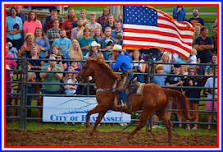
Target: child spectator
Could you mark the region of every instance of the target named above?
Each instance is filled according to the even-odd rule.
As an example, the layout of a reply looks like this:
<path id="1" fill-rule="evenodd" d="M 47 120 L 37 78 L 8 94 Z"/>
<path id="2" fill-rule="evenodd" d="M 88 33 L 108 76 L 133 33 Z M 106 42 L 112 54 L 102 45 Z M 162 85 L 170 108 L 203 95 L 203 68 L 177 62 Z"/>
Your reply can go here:
<path id="1" fill-rule="evenodd" d="M 13 46 L 11 42 L 7 42 L 7 44 L 6 44 L 9 50 L 7 51 L 11 53 L 8 54 L 13 54 L 13 58 L 16 58 L 17 60 L 18 54 L 18 50 L 14 47 Z"/>
<path id="2" fill-rule="evenodd" d="M 155 75 L 153 79 L 154 83 L 162 87 L 166 86 L 165 85 L 165 82 L 166 76 L 162 75 L 164 76 L 156 75 Z M 155 73 L 158 74 L 163 74 L 164 73 L 164 69 L 163 65 L 159 64 L 157 65 L 156 65 L 155 69 Z"/>
<path id="3" fill-rule="evenodd" d="M 76 17 L 76 13 L 74 9 L 72 8 L 68 10 L 68 19 L 63 22 L 62 29 L 64 29 L 66 32 L 67 38 L 71 39 L 71 31 L 73 27 L 73 23 L 78 21 L 78 18 Z"/>
<path id="4" fill-rule="evenodd" d="M 208 78 L 205 84 L 205 87 L 208 89 L 205 89 L 205 93 L 207 93 L 207 99 L 212 100 L 210 101 L 206 101 L 205 106 L 205 110 L 212 111 L 216 112 L 217 110 L 217 102 L 215 101 L 211 101 L 214 99 L 216 100 L 217 98 L 217 89 L 214 88 L 217 88 L 217 78 L 209 77 L 211 78 Z M 212 114 L 214 113 L 208 113 L 208 122 L 211 123 L 212 118 Z M 214 70 L 213 68 L 212 68 L 209 73 L 210 76 L 213 76 Z M 208 128 L 209 131 L 211 129 L 211 125 L 209 123 Z M 215 87 L 214 85 L 215 82 Z M 216 72 L 216 70 L 214 71 Z M 216 77 L 216 73 L 215 74 Z"/>
<path id="5" fill-rule="evenodd" d="M 168 64 L 163 64 L 164 72 L 164 74 L 169 74 L 170 73 L 172 68 L 170 67 L 173 65 L 170 64 L 170 60 L 168 52 L 164 52 L 162 56 L 160 61 L 157 62 L 160 63 L 166 63 Z"/>
<path id="6" fill-rule="evenodd" d="M 34 11 L 30 11 L 28 15 L 28 20 L 24 22 L 23 29 L 24 34 L 27 35 L 25 34 L 30 33 L 34 34 L 35 32 L 35 30 L 37 27 L 42 28 L 42 25 L 40 21 L 38 20 L 37 19 L 36 13 Z"/>
<path id="7" fill-rule="evenodd" d="M 188 58 L 187 63 L 193 64 L 197 64 L 197 59 L 196 54 L 197 56 L 197 51 L 194 47 L 191 52 L 191 56 Z M 193 68 L 197 66 L 195 65 L 191 65 L 192 66 L 189 66 Z"/>
<path id="8" fill-rule="evenodd" d="M 50 46 L 48 38 L 46 37 L 42 30 L 42 28 L 37 27 L 35 31 L 34 37 L 35 35 L 34 42 L 39 46 L 40 52 L 40 57 L 44 59 L 45 57 L 46 59 L 46 53 L 49 53 L 50 49 Z"/>
<path id="9" fill-rule="evenodd" d="M 28 76 L 27 81 L 30 82 L 36 82 L 36 74 L 33 72 L 28 72 Z M 36 93 L 33 86 L 34 84 L 27 83 L 29 84 L 27 84 L 28 94 L 38 93 L 37 92 Z M 32 95 L 28 95 L 27 97 L 27 101 L 26 105 L 29 106 L 33 105 L 32 104 L 33 95 L 32 97 Z M 31 109 L 32 108 L 27 108 L 27 116 L 30 117 L 31 117 L 31 112 L 32 114 Z"/>
<path id="10" fill-rule="evenodd" d="M 74 68 L 71 66 L 69 67 L 67 72 L 68 72 L 70 73 L 66 73 L 64 80 L 64 83 L 68 83 L 69 84 L 65 84 L 64 87 L 65 91 L 64 91 L 66 95 L 75 95 L 76 93 L 76 91 L 77 87 L 75 83 L 77 83 L 76 77 L 74 72 L 75 72 Z"/>

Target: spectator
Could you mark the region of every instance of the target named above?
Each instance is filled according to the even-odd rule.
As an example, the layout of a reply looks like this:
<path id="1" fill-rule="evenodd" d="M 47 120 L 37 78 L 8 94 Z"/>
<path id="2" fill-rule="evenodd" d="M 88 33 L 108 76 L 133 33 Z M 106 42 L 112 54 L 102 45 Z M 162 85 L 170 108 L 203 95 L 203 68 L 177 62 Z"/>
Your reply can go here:
<path id="1" fill-rule="evenodd" d="M 165 82 L 166 76 L 160 74 L 163 74 L 164 70 L 164 69 L 163 65 L 159 64 L 155 66 L 155 73 L 159 75 L 155 75 L 153 79 L 153 82 L 158 85 L 162 87 L 166 86 L 165 85 Z M 159 117 L 155 114 L 153 116 L 153 121 L 159 121 Z M 162 127 L 157 124 L 157 123 L 153 123 L 153 127 L 151 128 L 160 128 Z"/>
<path id="2" fill-rule="evenodd" d="M 164 72 L 164 74 L 168 74 L 172 72 L 171 71 L 172 67 L 171 68 L 172 64 L 171 66 L 168 52 L 164 52 L 162 56 L 160 61 L 157 62 L 160 63 L 165 63 L 167 64 L 163 64 Z"/>
<path id="3" fill-rule="evenodd" d="M 53 42 L 56 38 L 60 38 L 60 32 L 61 30 L 59 26 L 59 20 L 57 19 L 55 20 L 54 20 L 53 24 L 53 28 L 50 28 L 47 32 L 47 36 L 49 40 L 50 44 L 51 46 Z"/>
<path id="4" fill-rule="evenodd" d="M 213 56 L 216 56 L 217 54 L 217 50 L 218 36 L 218 29 L 216 28 L 218 28 L 216 24 L 215 26 L 213 26 L 212 30 L 214 35 L 211 37 L 214 43 L 214 47 L 211 52 L 212 57 Z"/>
<path id="5" fill-rule="evenodd" d="M 166 76 L 165 75 L 161 76 L 161 74 L 164 74 L 164 69 L 163 65 L 159 64 L 157 65 L 156 65 L 155 69 L 155 73 L 160 75 L 155 75 L 153 79 L 154 83 L 162 87 L 166 86 L 165 85 Z"/>
<path id="6" fill-rule="evenodd" d="M 205 88 L 205 93 L 207 93 L 207 99 L 211 100 L 212 101 L 206 101 L 205 106 L 205 110 L 217 112 L 217 102 L 212 100 L 214 99 L 216 100 L 217 98 L 217 77 L 213 78 L 214 77 L 209 77 L 211 78 L 208 78 L 205 84 L 206 90 Z M 212 118 L 212 114 L 214 113 L 208 113 L 208 123 L 212 123 L 211 122 Z M 214 69 L 212 68 L 209 73 L 210 76 L 213 76 L 214 73 Z M 211 128 L 211 125 L 209 124 L 208 126 L 208 130 L 212 129 Z M 216 77 L 216 73 L 215 74 Z M 215 86 L 214 84 L 215 82 Z M 216 72 L 216 69 L 215 71 Z M 216 118 L 216 115 L 215 116 Z"/>
<path id="7" fill-rule="evenodd" d="M 97 20 L 98 23 L 102 25 L 100 26 L 103 26 L 107 24 L 108 24 L 108 17 L 111 13 L 110 9 L 111 8 L 107 7 L 103 9 L 103 13 L 102 16 L 100 16 Z"/>
<path id="8" fill-rule="evenodd" d="M 80 17 L 79 20 L 80 18 L 83 22 L 83 26 L 84 26 L 89 23 L 89 21 L 86 16 L 87 16 L 87 11 L 85 9 L 81 9 L 80 13 Z"/>
<path id="9" fill-rule="evenodd" d="M 43 82 L 48 83 L 60 83 L 60 79 L 61 81 L 63 77 L 62 73 L 55 73 L 57 72 L 61 72 L 61 68 L 57 66 L 56 65 L 56 57 L 53 55 L 51 55 L 49 59 L 53 60 L 51 61 L 49 61 L 49 65 L 48 66 L 44 66 L 42 69 L 43 73 L 40 74 L 41 79 L 42 77 Z M 43 87 L 43 91 L 42 89 L 43 94 L 59 94 L 60 92 L 60 85 L 58 84 L 51 84 L 53 85 L 48 84 L 44 84 Z M 55 72 L 53 73 L 50 72 Z"/>
<path id="10" fill-rule="evenodd" d="M 8 58 L 14 58 L 12 53 L 10 52 L 9 51 L 8 45 L 6 45 L 6 81 L 12 81 L 13 79 L 13 73 L 9 70 L 14 69 L 16 69 L 17 65 L 15 61 L 15 60 L 12 59 L 12 60 Z M 12 83 L 6 83 L 6 93 L 12 93 Z M 12 98 L 11 94 L 7 94 L 6 97 L 6 103 L 7 105 L 11 105 L 12 99 Z M 9 110 L 8 109 L 10 108 L 6 107 L 6 116 L 9 116 L 9 112 L 8 114 Z"/>
<path id="11" fill-rule="evenodd" d="M 114 44 L 116 44 L 116 43 L 115 39 L 111 37 L 111 27 L 107 27 L 106 29 L 105 27 L 105 37 L 102 39 L 100 45 L 101 43 L 101 48 L 104 53 L 104 57 L 106 61 L 111 53 L 112 48 L 113 49 Z"/>
<path id="12" fill-rule="evenodd" d="M 54 26 L 54 21 L 57 20 L 58 20 L 58 26 L 59 24 L 58 28 L 61 28 L 62 27 L 62 23 L 59 22 L 59 18 L 58 15 L 51 15 L 50 22 L 49 20 L 46 24 L 46 28 L 45 26 L 44 32 L 47 33 L 49 29 L 53 28 Z"/>
<path id="13" fill-rule="evenodd" d="M 201 36 L 196 39 L 194 44 L 194 48 L 198 51 L 198 53 L 197 57 L 200 58 L 200 62 L 202 63 L 206 63 L 211 62 L 211 51 L 214 47 L 214 45 L 212 40 L 209 36 L 208 38 L 208 28 L 206 27 L 202 27 L 201 30 Z"/>
<path id="14" fill-rule="evenodd" d="M 94 38 L 97 43 L 98 43 L 102 42 L 101 41 L 104 37 L 104 35 L 101 28 L 96 28 L 95 30 L 95 34 L 93 36 L 93 40 Z"/>
<path id="15" fill-rule="evenodd" d="M 45 57 L 46 59 L 46 53 L 48 53 L 49 55 L 50 47 L 49 41 L 48 39 L 43 32 L 42 28 L 37 27 L 35 31 L 35 35 L 34 33 L 35 38 L 34 42 L 39 46 L 40 52 L 40 57 L 44 59 Z"/>
<path id="16" fill-rule="evenodd" d="M 85 28 L 83 32 L 83 38 L 79 39 L 78 41 L 80 45 L 82 52 L 83 56 L 86 56 L 87 52 L 89 52 L 89 45 L 95 40 L 90 36 L 91 34 L 91 30 L 89 28 Z"/>
<path id="17" fill-rule="evenodd" d="M 9 42 L 5 45 L 7 45 L 9 54 L 13 54 L 13 58 L 16 58 L 17 60 L 18 56 L 18 50 L 14 47 L 13 46 L 11 42 Z"/>
<path id="18" fill-rule="evenodd" d="M 175 64 L 174 67 L 173 73 L 170 73 L 175 75 L 173 76 L 167 76 L 166 80 L 165 81 L 166 86 L 169 87 L 178 87 L 183 85 L 182 77 L 178 75 L 180 75 L 180 66 L 179 64 Z M 170 103 L 168 108 L 171 109 L 173 109 L 174 105 L 175 106 L 172 102 Z M 177 114 L 178 120 L 181 121 L 182 121 L 181 117 L 179 117 L 181 116 Z M 171 117 L 171 113 L 173 112 L 169 111 L 171 112 L 168 112 L 169 120 Z M 181 91 L 181 89 L 179 88 L 173 88 L 176 90 Z M 182 127 L 182 124 L 179 124 L 179 127 Z"/>
<path id="19" fill-rule="evenodd" d="M 100 49 L 100 44 L 99 44 L 95 41 L 93 41 L 90 45 L 90 51 L 86 54 L 85 58 L 88 59 L 89 57 L 93 58 L 97 57 L 97 54 L 102 52 L 98 52 L 99 47 Z"/>
<path id="20" fill-rule="evenodd" d="M 209 75 L 207 74 L 210 73 L 211 68 L 213 68 L 214 64 L 217 65 L 217 56 L 212 56 L 212 60 L 210 64 L 210 65 L 205 67 L 205 75 Z"/>
<path id="21" fill-rule="evenodd" d="M 30 56 L 28 58 L 33 60 L 28 60 L 28 70 L 41 70 L 41 69 L 43 65 L 43 61 L 42 61 L 38 59 L 43 59 L 39 56 L 39 52 L 40 52 L 38 47 L 33 47 L 31 50 Z M 41 82 L 40 73 L 41 72 L 28 72 L 28 81 L 31 82 Z M 28 93 L 33 93 L 40 94 L 41 88 L 41 84 L 28 84 Z M 28 96 L 27 99 L 27 105 L 30 106 L 31 106 L 32 100 L 33 99 L 32 96 Z M 28 116 L 31 116 L 31 109 L 28 109 L 28 113 L 27 111 Z M 40 97 L 38 95 L 38 101 L 40 101 Z"/>
<path id="22" fill-rule="evenodd" d="M 195 39 L 199 37 L 200 35 L 201 26 L 199 24 L 195 24 L 195 28 L 194 26 L 195 30 L 195 32 L 193 42 L 194 44 Z"/>
<path id="23" fill-rule="evenodd" d="M 70 73 L 66 73 L 66 75 L 64 79 L 64 83 L 68 83 L 64 85 L 64 87 L 65 91 L 64 91 L 66 95 L 75 95 L 76 93 L 77 86 L 76 84 L 77 82 L 76 77 L 74 72 L 75 72 L 74 68 L 71 66 L 69 67 L 67 72 L 68 72 Z"/>
<path id="24" fill-rule="evenodd" d="M 81 49 L 79 43 L 75 38 L 74 40 L 73 38 L 72 43 L 70 54 L 70 59 L 72 60 L 77 59 L 81 59 L 79 60 L 83 59 L 83 57 Z"/>
<path id="25" fill-rule="evenodd" d="M 84 23 L 82 19 L 79 19 L 77 22 L 77 27 L 73 28 L 71 32 L 71 40 L 76 39 L 81 39 L 83 36 L 84 26 L 83 22 Z"/>
<path id="26" fill-rule="evenodd" d="M 22 34 L 23 26 L 22 19 L 19 17 L 15 15 L 17 15 L 16 10 L 14 7 L 11 7 L 10 10 L 10 16 L 7 16 L 6 19 L 6 36 L 7 40 L 5 41 L 10 42 L 13 44 L 18 51 L 21 47 L 23 42 Z"/>
<path id="27" fill-rule="evenodd" d="M 198 122 L 199 120 L 199 111 L 198 113 L 199 107 L 199 100 L 197 99 L 200 99 L 200 93 L 201 89 L 191 88 L 187 88 L 189 89 L 185 89 L 185 95 L 189 98 L 197 98 L 195 99 L 189 99 L 190 103 L 191 110 L 196 110 L 192 113 L 194 114 L 195 122 Z M 192 75 L 190 76 L 185 79 L 184 86 L 199 87 L 203 86 L 202 85 L 202 79 L 201 79 L 197 77 L 192 77 L 197 74 L 195 69 L 193 68 L 189 68 L 189 75 Z M 192 130 L 197 130 L 198 126 L 198 124 L 194 124 L 194 128 L 193 126 Z M 190 130 L 190 124 L 187 124 L 187 129 Z"/>
<path id="28" fill-rule="evenodd" d="M 193 64 L 197 64 L 197 59 L 196 54 L 197 56 L 197 50 L 194 48 L 192 48 L 191 54 L 187 61 L 187 63 Z M 190 67 L 194 68 L 196 65 L 191 65 Z"/>
<path id="29" fill-rule="evenodd" d="M 193 11 L 193 17 L 188 20 L 194 27 L 197 23 L 198 24 L 201 26 L 204 26 L 204 20 L 199 16 L 200 14 L 200 12 L 198 8 L 194 8 Z"/>
<path id="30" fill-rule="evenodd" d="M 20 50 L 19 51 L 19 56 L 24 57 L 28 57 L 32 55 L 30 53 L 31 51 L 34 46 L 37 47 L 38 47 L 38 45 L 34 43 L 34 35 L 30 33 L 26 34 L 24 43 L 23 44 Z"/>
<path id="31" fill-rule="evenodd" d="M 173 18 L 177 20 L 178 21 L 185 21 L 186 20 L 185 16 L 186 18 L 186 10 L 183 6 L 179 5 L 173 9 Z"/>
<path id="32" fill-rule="evenodd" d="M 122 33 L 118 33 L 115 38 L 116 43 L 120 45 L 124 44 L 123 43 L 123 38 Z"/>
<path id="33" fill-rule="evenodd" d="M 33 85 L 35 84 L 31 84 L 32 82 L 36 82 L 36 74 L 33 72 L 28 72 L 28 76 L 27 80 L 29 83 L 27 84 L 27 88 L 28 92 L 26 93 L 31 94 L 35 93 L 35 91 Z M 26 105 L 29 106 L 33 105 L 32 104 L 33 95 L 32 97 L 32 95 L 27 95 L 27 101 Z M 31 115 L 32 111 L 31 113 L 31 108 L 27 108 L 27 116 L 30 117 L 31 117 Z"/>
<path id="34" fill-rule="evenodd" d="M 103 26 L 102 27 L 102 31 L 104 32 L 106 27 L 111 27 L 112 30 L 115 30 L 115 20 L 113 15 L 111 13 L 108 17 L 108 24 L 107 24 Z"/>
<path id="35" fill-rule="evenodd" d="M 75 77 L 77 77 L 77 75 L 81 69 L 81 66 L 80 61 L 77 61 L 82 59 L 80 58 L 75 58 L 75 60 L 74 58 L 72 62 L 71 60 L 71 65 L 69 66 L 73 68 L 75 73 Z M 76 94 L 81 94 L 82 92 L 82 90 L 83 86 L 78 85 L 76 90 Z M 77 80 L 76 83 L 78 83 Z"/>
<path id="36" fill-rule="evenodd" d="M 61 61 L 65 59 L 63 55 L 62 53 L 61 55 L 60 49 L 57 45 L 53 45 L 51 51 L 51 52 L 47 58 L 48 58 L 52 55 L 58 60 L 60 61 L 57 61 L 57 67 L 58 65 L 61 69 L 61 71 L 65 71 L 65 69 L 66 69 L 68 65 L 67 62 L 63 61 Z M 47 65 L 49 64 L 44 64 Z"/>
<path id="37" fill-rule="evenodd" d="M 59 24 L 62 23 L 63 23 L 63 19 L 62 16 L 59 16 L 59 10 L 55 7 L 51 7 L 50 10 L 50 16 L 47 16 L 43 23 L 43 31 L 46 31 L 46 27 L 47 23 L 51 21 L 51 17 L 52 15 L 57 16 L 58 16 Z"/>
<path id="38" fill-rule="evenodd" d="M 116 29 L 112 30 L 111 36 L 114 38 L 116 38 L 117 34 L 121 33 L 122 35 L 123 31 L 121 25 L 122 27 L 122 23 L 119 21 L 118 20 L 115 24 L 115 28 Z"/>
<path id="39" fill-rule="evenodd" d="M 24 22 L 23 29 L 24 34 L 27 35 L 25 34 L 30 33 L 34 34 L 35 32 L 35 30 L 37 27 L 42 28 L 42 25 L 40 21 L 38 20 L 37 19 L 36 13 L 34 11 L 30 11 L 28 15 L 28 20 Z"/>
<path id="40" fill-rule="evenodd" d="M 27 19 L 27 17 L 25 13 L 23 13 L 22 8 L 22 6 L 15 6 L 15 8 L 17 12 L 17 16 L 21 18 L 22 19 L 22 23 L 24 23 Z"/>
<path id="41" fill-rule="evenodd" d="M 102 28 L 101 24 L 97 23 L 96 20 L 96 13 L 94 12 L 93 11 L 90 15 L 90 23 L 85 25 L 85 27 L 90 29 L 91 31 L 91 35 L 92 37 L 95 33 L 95 29 L 98 28 Z"/>
<path id="42" fill-rule="evenodd" d="M 62 29 L 64 29 L 66 32 L 67 38 L 71 39 L 71 31 L 73 27 L 73 23 L 78 21 L 78 18 L 76 17 L 76 13 L 74 9 L 72 8 L 73 9 L 69 9 L 68 12 L 68 19 L 63 22 Z"/>
<path id="43" fill-rule="evenodd" d="M 70 51 L 71 43 L 72 43 L 70 39 L 66 37 L 66 32 L 65 30 L 61 30 L 60 33 L 60 38 L 58 38 L 54 40 L 52 45 L 56 45 L 59 46 L 61 52 L 65 59 L 70 59 Z"/>
<path id="44" fill-rule="evenodd" d="M 141 52 L 140 54 L 139 50 L 135 50 L 133 56 L 133 64 L 132 62 L 133 72 L 141 73 L 139 74 L 134 74 L 134 78 L 136 77 L 138 82 L 144 83 L 145 81 L 145 77 L 144 79 L 145 75 L 142 73 L 145 73 L 146 68 L 146 64 L 143 62 L 146 62 L 142 59 L 141 58 Z"/>

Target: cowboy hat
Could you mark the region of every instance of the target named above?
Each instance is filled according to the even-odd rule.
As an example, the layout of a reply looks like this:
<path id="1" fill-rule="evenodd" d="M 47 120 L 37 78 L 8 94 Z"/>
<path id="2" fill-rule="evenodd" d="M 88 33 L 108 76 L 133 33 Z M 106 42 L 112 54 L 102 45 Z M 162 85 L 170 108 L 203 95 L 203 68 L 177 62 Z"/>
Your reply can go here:
<path id="1" fill-rule="evenodd" d="M 100 48 L 100 44 L 99 44 L 95 41 L 93 41 L 90 45 L 91 47 L 95 47 L 96 46 Z"/>
<path id="2" fill-rule="evenodd" d="M 122 51 L 122 46 L 120 45 L 116 45 L 118 44 L 114 45 L 113 49 L 111 50 L 116 51 Z"/>

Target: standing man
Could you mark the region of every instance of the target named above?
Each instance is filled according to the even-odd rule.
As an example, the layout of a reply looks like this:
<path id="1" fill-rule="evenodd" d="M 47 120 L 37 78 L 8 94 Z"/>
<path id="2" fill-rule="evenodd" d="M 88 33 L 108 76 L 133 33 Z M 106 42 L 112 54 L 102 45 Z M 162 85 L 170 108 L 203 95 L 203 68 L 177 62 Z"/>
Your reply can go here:
<path id="1" fill-rule="evenodd" d="M 200 26 L 204 26 L 204 22 L 203 18 L 202 18 L 198 15 L 200 15 L 200 12 L 198 8 L 194 8 L 193 11 L 193 17 L 188 20 L 188 22 L 189 22 L 195 27 L 196 24 L 199 24 Z"/>
<path id="2" fill-rule="evenodd" d="M 68 12 L 68 19 L 64 21 L 63 25 L 62 26 L 62 30 L 63 28 L 66 32 L 67 38 L 69 38 L 70 40 L 71 36 L 71 31 L 73 27 L 73 23 L 78 21 L 78 18 L 76 17 L 76 13 L 74 9 L 69 9 Z"/>
<path id="3" fill-rule="evenodd" d="M 202 27 L 201 29 L 201 33 L 199 37 L 196 40 L 195 38 L 194 47 L 196 49 L 198 54 L 197 53 L 197 58 L 201 59 L 200 60 L 200 63 L 207 63 L 211 62 L 212 56 L 211 57 L 211 52 L 214 47 L 214 45 L 213 40 L 209 37 L 208 36 L 208 28 L 206 27 Z"/>
<path id="4" fill-rule="evenodd" d="M 178 21 L 185 21 L 186 20 L 185 15 L 186 17 L 186 11 L 184 7 L 179 5 L 180 6 L 175 7 L 173 10 L 173 18 L 177 20 Z"/>

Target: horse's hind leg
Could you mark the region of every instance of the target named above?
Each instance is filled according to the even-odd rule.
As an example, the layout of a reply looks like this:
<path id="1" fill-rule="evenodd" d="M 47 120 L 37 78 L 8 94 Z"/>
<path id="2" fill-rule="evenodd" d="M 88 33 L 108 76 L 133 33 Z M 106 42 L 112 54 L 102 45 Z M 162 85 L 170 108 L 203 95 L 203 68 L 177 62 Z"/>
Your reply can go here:
<path id="1" fill-rule="evenodd" d="M 168 113 L 166 109 L 165 111 L 164 111 L 161 113 L 159 113 L 159 116 L 161 120 L 162 120 L 166 127 L 168 131 L 168 142 L 171 143 L 172 141 L 172 125 L 168 117 Z"/>
<path id="2" fill-rule="evenodd" d="M 151 113 L 150 111 L 143 111 L 140 116 L 139 123 L 138 125 L 133 132 L 129 135 L 127 139 L 130 140 L 133 135 L 139 130 L 145 126 L 146 122 L 147 121 L 149 116 Z"/>
<path id="3" fill-rule="evenodd" d="M 99 114 L 94 125 L 94 127 L 91 133 L 89 134 L 92 136 L 96 129 L 99 123 L 100 123 L 106 112 L 99 112 Z"/>

